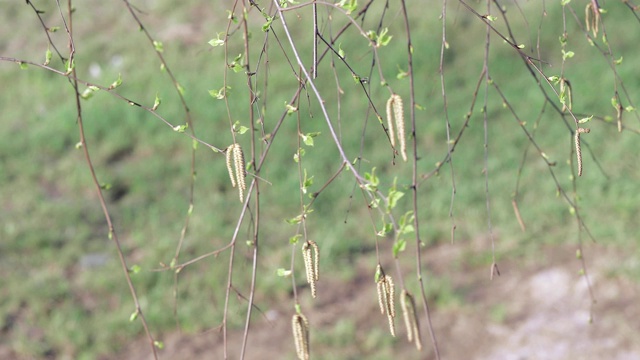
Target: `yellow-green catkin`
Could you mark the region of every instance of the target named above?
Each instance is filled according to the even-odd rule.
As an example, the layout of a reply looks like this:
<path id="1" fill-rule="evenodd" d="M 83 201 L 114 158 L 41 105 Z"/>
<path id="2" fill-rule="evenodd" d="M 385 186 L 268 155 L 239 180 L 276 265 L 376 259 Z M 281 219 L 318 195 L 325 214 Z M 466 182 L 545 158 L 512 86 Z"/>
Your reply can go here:
<path id="1" fill-rule="evenodd" d="M 303 258 L 306 272 L 307 281 L 309 284 L 311 289 L 312 297 L 316 298 L 317 294 L 316 283 L 319 279 L 319 249 L 317 244 L 314 240 L 309 240 L 304 243 L 302 247 Z"/>
<path id="2" fill-rule="evenodd" d="M 407 333 L 407 337 L 409 342 L 415 342 L 416 349 L 417 348 L 419 352 L 422 348 L 419 324 L 417 313 L 415 306 L 415 302 L 412 295 L 407 291 L 403 290 L 400 296 L 401 302 L 401 306 L 403 314 L 405 325 Z"/>
<path id="3" fill-rule="evenodd" d="M 578 176 L 582 175 L 583 166 L 582 161 L 582 157 L 580 139 L 580 134 L 583 133 L 589 133 L 591 129 L 587 128 L 578 128 L 575 132 L 575 142 L 576 152 L 578 171 Z"/>
<path id="4" fill-rule="evenodd" d="M 309 345 L 309 324 L 307 319 L 302 313 L 298 313 L 293 315 L 292 320 L 292 327 L 297 356 L 299 360 L 307 360 L 310 358 Z"/>
<path id="5" fill-rule="evenodd" d="M 395 138 L 397 138 L 400 148 L 400 153 L 404 161 L 407 162 L 406 146 L 405 123 L 404 110 L 402 98 L 397 94 L 392 94 L 387 102 L 386 108 L 388 129 L 391 144 L 395 149 Z"/>
<path id="6" fill-rule="evenodd" d="M 230 179 L 233 187 L 238 187 L 240 202 L 244 202 L 244 192 L 246 189 L 246 184 L 245 180 L 246 174 L 246 168 L 243 150 L 239 144 L 235 143 L 226 148 L 226 164 Z"/>
<path id="7" fill-rule="evenodd" d="M 394 301 L 395 293 L 395 288 L 392 277 L 384 274 L 379 264 L 376 270 L 376 282 L 379 306 L 382 314 L 386 313 L 388 318 L 390 331 L 391 335 L 395 337 L 395 326 L 394 321 L 395 315 L 395 305 Z"/>

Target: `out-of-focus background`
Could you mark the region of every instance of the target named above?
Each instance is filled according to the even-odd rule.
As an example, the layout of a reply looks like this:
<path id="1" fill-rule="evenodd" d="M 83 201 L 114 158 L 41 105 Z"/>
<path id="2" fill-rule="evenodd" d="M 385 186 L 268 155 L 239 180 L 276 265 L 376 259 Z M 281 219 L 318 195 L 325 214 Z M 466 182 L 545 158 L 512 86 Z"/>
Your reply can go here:
<path id="1" fill-rule="evenodd" d="M 640 24 L 637 13 L 623 2 L 608 2 L 594 46 L 584 34 L 584 3 L 569 2 L 564 15 L 559 1 L 503 3 L 515 38 L 533 58 L 541 58 L 546 76 L 560 75 L 563 55 L 559 38 L 567 31 L 565 77 L 571 81 L 573 110 L 582 117 L 595 116 L 583 138 L 584 173 L 572 187 L 573 137 L 561 117 L 543 98 L 540 87 L 558 104 L 547 83 L 539 85 L 512 48 L 492 33 L 489 70 L 509 104 L 489 86 L 487 103 L 489 159 L 484 169 L 483 82 L 470 121 L 452 157 L 456 191 L 450 218 L 452 184 L 449 164 L 418 187 L 424 281 L 434 329 L 443 359 L 640 359 L 640 296 L 638 119 L 637 111 L 624 112 L 625 131 L 618 133 L 611 101 L 617 88 L 624 107 L 640 103 Z M 83 156 L 76 146 L 79 140 L 73 91 L 66 78 L 38 68 L 2 61 L 0 71 L 0 359 L 150 359 L 150 349 L 139 322 L 128 320 L 135 310 Z M 261 243 L 254 312 L 246 357 L 250 359 L 295 359 L 290 319 L 295 310 L 290 277 L 278 276 L 278 269 L 289 269 L 293 253 L 300 304 L 311 325 L 311 352 L 314 359 L 421 359 L 434 357 L 428 328 L 421 309 L 422 353 L 408 343 L 401 317 L 396 318 L 397 338 L 389 336 L 386 317 L 379 314 L 374 279 L 376 260 L 374 226 L 381 225 L 346 171 L 319 195 L 307 220 L 308 237 L 321 247 L 321 276 L 315 301 L 310 297 L 299 252 L 288 242 L 300 229 L 284 221 L 300 214 L 299 171 L 293 158 L 298 146 L 296 116 L 300 115 L 304 133 L 320 132 L 312 146 L 305 145 L 304 168 L 314 179 L 308 193 L 319 191 L 341 164 L 313 94 L 303 91 L 298 112 L 286 118 L 261 173 Z M 128 262 L 141 270 L 131 275 L 152 332 L 165 346 L 158 354 L 165 359 L 222 358 L 221 325 L 229 265 L 228 251 L 185 267 L 177 279 L 171 271 L 156 271 L 172 260 L 189 208 L 192 141 L 148 113 L 100 90 L 82 104 L 88 146 Z M 209 94 L 224 87 L 226 64 L 245 51 L 240 26 L 231 22 L 227 62 L 223 48 L 207 44 L 225 32 L 233 2 L 147 0 L 134 3 L 143 26 L 163 45 L 163 55 L 184 91 L 197 137 L 220 148 L 231 144 L 229 118 L 248 128 L 246 74 L 227 69 L 228 105 Z M 89 0 L 74 3 L 73 29 L 78 77 L 107 87 L 121 75 L 123 84 L 115 91 L 150 108 L 157 96 L 163 100 L 157 112 L 175 125 L 184 124 L 186 114 L 151 45 L 122 3 Z M 386 136 L 370 110 L 365 94 L 342 63 L 331 54 L 322 63 L 317 81 L 349 158 L 356 159 L 362 172 L 376 173 L 384 190 L 392 186 L 394 178 L 405 195 L 398 203 L 398 217 L 411 208 L 411 165 L 400 161 L 393 165 Z M 418 174 L 429 174 L 448 152 L 439 70 L 442 39 L 441 4 L 408 1 L 416 78 Z M 196 149 L 194 205 L 179 263 L 224 247 L 231 239 L 241 208 L 221 156 L 201 145 Z M 462 129 L 483 66 L 486 26 L 455 0 L 448 5 L 444 72 L 452 137 Z M 260 113 L 267 133 L 271 131 L 298 87 L 298 70 L 278 18 L 269 33 L 261 31 L 265 20 L 254 7 L 248 15 Z M 0 56 L 43 63 L 49 43 L 35 11 L 26 3 L 1 1 Z M 252 264 L 249 219 L 242 224 L 234 264 L 234 286 L 228 315 L 229 358 L 239 357 Z M 391 86 L 409 105 L 405 31 L 399 3 L 391 2 L 383 17 L 392 42 L 378 49 L 380 67 Z M 372 64 L 372 52 L 365 39 L 352 26 L 336 43 L 359 75 L 369 77 L 371 100 L 382 114 L 389 93 Z M 287 12 L 287 19 L 305 63 L 311 60 L 310 7 Z M 33 1 L 47 26 L 61 28 L 49 34 L 63 55 L 68 57 L 67 38 L 55 1 Z M 408 287 L 419 293 L 415 274 L 415 240 L 410 236 L 398 262 Z M 348 21 L 343 12 L 319 5 L 323 35 L 335 34 Z M 485 169 L 489 180 L 491 221 L 500 276 L 489 280 L 492 251 L 485 192 Z M 383 14 L 385 3 L 372 2 L 361 28 L 375 29 Z M 558 193 L 559 186 L 572 198 L 577 193 L 580 215 L 587 229 L 580 227 L 569 204 Z M 392 238 L 381 238 L 382 263 L 393 271 Z M 520 120 L 555 167 L 548 167 L 521 128 Z M 522 232 L 512 205 L 515 191 L 526 231 Z M 506 27 L 494 3 L 495 27 L 506 35 Z M 239 142 L 249 149 L 249 135 L 238 135 Z M 64 69 L 54 52 L 52 67 Z M 270 12 L 270 1 L 259 5 Z M 259 56 L 266 38 L 266 54 Z"/>

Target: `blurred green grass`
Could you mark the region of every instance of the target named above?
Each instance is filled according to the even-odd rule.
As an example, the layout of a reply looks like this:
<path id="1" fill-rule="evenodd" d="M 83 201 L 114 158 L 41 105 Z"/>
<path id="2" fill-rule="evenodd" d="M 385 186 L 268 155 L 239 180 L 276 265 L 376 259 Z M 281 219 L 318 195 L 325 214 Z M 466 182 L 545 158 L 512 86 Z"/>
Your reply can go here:
<path id="1" fill-rule="evenodd" d="M 8 85 L 1 94 L 0 196 L 3 200 L 0 252 L 0 311 L 5 341 L 20 356 L 39 358 L 60 355 L 86 359 L 111 352 L 142 330 L 139 324 L 127 322 L 133 308 L 81 151 L 74 149 L 79 140 L 71 88 L 63 78 L 32 67 L 23 71 L 13 64 L 0 65 L 0 82 Z M 144 269 L 133 277 L 153 332 L 173 331 L 177 319 L 184 331 L 198 332 L 221 323 L 228 266 L 228 253 L 189 266 L 179 274 L 177 317 L 173 315 L 174 278 L 170 272 L 152 272 L 172 259 L 187 212 L 192 140 L 170 129 L 149 114 L 100 91 L 82 106 L 88 142 L 99 180 L 112 186 L 106 194 L 129 263 Z M 521 184 L 519 204 L 529 231 L 521 233 L 511 206 L 517 168 L 529 141 L 492 89 L 488 92 L 491 216 L 501 256 L 529 256 L 542 244 L 577 241 L 577 228 L 566 203 L 555 195 L 557 190 L 542 160 L 530 149 Z M 185 91 L 197 136 L 221 148 L 232 142 L 224 103 L 209 96 L 208 90 L 222 88 L 223 49 L 212 49 L 206 42 L 227 25 L 219 9 L 207 8 L 195 1 L 178 4 L 163 2 L 148 6 L 142 20 L 164 43 L 164 55 Z M 124 82 L 118 93 L 151 106 L 157 93 L 163 100 L 158 112 L 176 126 L 186 121 L 175 92 L 149 46 L 124 9 L 94 1 L 79 5 L 75 14 L 78 76 L 107 85 L 121 74 Z M 636 249 L 637 184 L 640 179 L 634 133 L 618 134 L 611 125 L 593 121 L 591 133 L 585 138 L 608 175 L 603 177 L 589 156 L 585 156 L 585 175 L 579 180 L 580 206 L 586 222 L 597 241 L 627 249 Z M 271 183 L 261 183 L 262 227 L 260 273 L 257 302 L 271 307 L 289 298 L 291 281 L 275 276 L 276 269 L 290 265 L 289 238 L 298 231 L 283 220 L 299 214 L 298 175 L 293 156 L 297 147 L 296 114 L 287 118 L 260 176 Z M 373 257 L 374 235 L 367 210 L 349 174 L 342 173 L 319 197 L 308 220 L 309 237 L 322 243 L 323 265 L 331 276 L 341 277 L 357 256 Z M 200 145 L 196 152 L 195 203 L 181 262 L 224 246 L 231 237 L 240 208 L 236 192 L 230 187 L 222 156 Z M 426 109 L 417 111 L 420 174 L 430 172 L 446 153 L 446 137 L 438 71 L 441 26 L 434 11 L 425 22 L 421 14 L 412 15 L 417 102 Z M 363 133 L 362 172 L 376 168 L 385 189 L 398 177 L 398 184 L 409 195 L 411 168 L 406 164 L 391 165 L 390 151 L 385 138 L 362 93 L 346 69 L 337 62 L 336 71 L 342 90 L 339 129 L 348 156 L 357 158 Z M 482 94 L 453 160 L 457 189 L 454 205 L 457 242 L 464 244 L 487 234 L 484 186 Z M 454 136 L 462 126 L 483 60 L 484 26 L 462 10 L 450 19 L 446 68 L 448 107 Z M 567 75 L 573 83 L 574 107 L 587 114 L 613 114 L 610 102 L 614 79 L 603 58 L 579 36 L 569 40 L 576 57 L 568 62 Z M 531 132 L 543 100 L 535 83 L 513 51 L 493 37 L 490 73 Z M 429 247 L 449 240 L 450 173 L 449 165 L 419 188 L 422 238 Z M 299 103 L 304 132 L 320 131 L 313 148 L 307 147 L 303 167 L 316 179 L 311 191 L 316 191 L 338 169 L 340 161 L 315 100 L 308 105 L 306 92 Z M 269 66 L 256 75 L 258 89 L 269 105 L 260 109 L 269 132 L 298 84 L 279 48 L 269 47 Z M 47 47 L 33 13 L 26 6 L 6 5 L 15 18 L 4 22 L 3 35 L 0 49 L 16 51 L 4 55 L 41 60 Z M 536 132 L 536 140 L 553 161 L 560 184 L 570 191 L 569 149 L 573 140 L 559 117 L 547 109 Z M 640 84 L 633 66 L 640 55 L 632 46 L 639 38 L 624 30 L 630 15 L 612 6 L 607 21 L 611 44 L 625 59 L 618 72 L 637 102 Z M 400 17 L 393 13 L 388 24 L 395 41 L 379 50 L 385 77 L 408 104 L 408 79 L 395 79 L 398 68 L 406 70 L 405 47 Z M 559 65 L 561 20 L 558 8 L 549 8 L 542 39 L 543 58 Z M 229 72 L 231 119 L 248 127 L 246 75 Z M 244 243 L 252 237 L 245 222 L 241 227 L 233 280 L 236 287 L 248 291 L 251 249 Z M 355 34 L 340 41 L 357 73 L 368 76 L 371 49 Z M 338 112 L 333 71 L 325 61 L 318 82 L 334 119 Z M 438 307 L 463 301 L 446 279 L 435 279 L 432 297 Z M 371 77 L 371 95 L 381 113 L 388 94 L 374 71 Z M 537 32 L 532 23 L 527 31 L 521 18 L 514 17 L 511 24 L 529 47 Z M 245 304 L 231 301 L 229 326 L 238 326 L 244 323 Z M 254 14 L 251 44 L 260 49 L 263 39 L 260 14 Z M 287 19 L 295 31 L 305 26 L 306 12 Z M 470 254 L 469 263 L 485 266 L 489 258 L 486 253 Z M 230 58 L 243 51 L 237 33 L 230 44 Z M 320 334 L 317 340 L 339 346 L 339 335 Z M 339 334 L 354 332 L 352 323 L 335 324 Z M 308 39 L 296 31 L 303 54 L 309 54 Z M 399 214 L 410 208 L 410 196 L 402 198 Z M 365 23 L 373 29 L 378 8 Z M 184 37 L 180 33 L 189 23 L 195 30 Z M 238 138 L 246 149 L 250 148 L 247 135 Z M 102 70 L 96 78 L 91 76 L 91 66 Z M 54 22 L 54 7 L 45 14 Z M 525 5 L 537 16 L 536 4 Z M 278 22 L 274 30 L 284 39 Z M 559 67 L 544 69 L 555 75 Z M 410 250 L 401 257 L 409 263 Z M 53 38 L 65 39 L 61 30 Z M 5 32 L 6 27 L 25 30 Z M 14 43 L 34 44 L 17 48 Z"/>

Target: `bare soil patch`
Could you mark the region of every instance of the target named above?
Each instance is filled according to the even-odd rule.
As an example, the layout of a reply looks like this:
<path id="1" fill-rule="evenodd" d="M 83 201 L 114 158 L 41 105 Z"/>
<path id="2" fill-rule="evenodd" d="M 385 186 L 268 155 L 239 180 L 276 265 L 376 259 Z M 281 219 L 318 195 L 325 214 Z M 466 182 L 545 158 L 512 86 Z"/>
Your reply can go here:
<path id="1" fill-rule="evenodd" d="M 528 255 L 526 259 L 505 259 L 499 262 L 502 275 L 491 282 L 487 265 L 471 267 L 464 263 L 470 245 L 447 244 L 424 251 L 430 275 L 450 277 L 454 292 L 464 300 L 445 306 L 431 306 L 433 324 L 443 359 L 503 359 L 507 360 L 544 359 L 640 359 L 640 284 L 619 274 L 625 258 L 633 257 L 633 252 L 622 253 L 596 244 L 587 246 L 588 270 L 596 303 L 592 303 L 588 285 L 579 274 L 580 263 L 575 256 L 575 248 L 567 246 L 547 246 L 536 256 Z M 379 313 L 371 265 L 363 262 L 353 265 L 357 267 L 357 275 L 346 284 L 325 278 L 319 284 L 317 301 L 302 303 L 311 324 L 312 359 L 435 359 L 425 320 L 421 324 L 424 349 L 420 353 L 407 341 L 401 317 L 396 319 L 397 338 L 389 339 L 386 318 Z M 250 333 L 246 359 L 295 359 L 290 322 L 292 305 L 286 302 L 265 310 L 266 317 L 257 317 Z M 165 349 L 160 352 L 163 359 L 223 359 L 222 335 L 218 330 L 196 335 L 175 333 L 164 336 Z M 119 354 L 105 359 L 150 359 L 148 345 L 142 338 L 133 342 Z M 228 355 L 230 359 L 238 358 L 242 335 L 241 329 L 229 332 Z"/>

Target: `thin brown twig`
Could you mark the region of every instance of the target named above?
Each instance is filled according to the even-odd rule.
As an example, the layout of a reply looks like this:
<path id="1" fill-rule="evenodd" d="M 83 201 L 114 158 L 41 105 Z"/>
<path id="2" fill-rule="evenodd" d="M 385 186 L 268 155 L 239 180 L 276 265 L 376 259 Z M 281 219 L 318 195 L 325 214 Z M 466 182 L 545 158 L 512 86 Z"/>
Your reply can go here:
<path id="1" fill-rule="evenodd" d="M 409 75 L 410 99 L 411 139 L 413 139 L 412 160 L 412 177 L 411 188 L 412 194 L 414 219 L 413 223 L 415 236 L 416 277 L 420 286 L 422 305 L 425 312 L 426 322 L 429 330 L 434 353 L 436 359 L 440 359 L 440 353 L 437 339 L 431 319 L 431 314 L 426 294 L 422 270 L 423 266 L 421 251 L 422 244 L 422 240 L 420 236 L 420 230 L 418 196 L 418 147 L 416 139 L 417 130 L 415 108 L 416 101 L 415 94 L 415 78 L 413 64 L 413 47 L 411 35 L 409 19 L 406 2 L 403 0 L 401 2 L 405 31 L 407 38 L 406 43 L 408 70 Z"/>
<path id="2" fill-rule="evenodd" d="M 74 78 L 71 82 L 73 88 L 77 114 L 77 122 L 82 150 L 100 203 L 109 231 L 109 236 L 115 245 L 117 254 L 131 295 L 135 306 L 135 315 L 140 318 L 142 324 L 151 347 L 154 359 L 158 359 L 156 348 L 156 342 L 151 332 L 138 298 L 137 293 L 133 284 L 117 233 L 113 224 L 110 213 L 107 207 L 105 199 L 91 159 L 84 129 L 84 121 L 82 111 L 81 99 L 76 73 L 76 69 L 73 65 L 73 61 L 75 52 L 75 46 L 73 40 L 73 10 L 72 1 L 68 0 L 67 5 L 68 13 L 67 11 L 68 22 L 65 20 L 59 0 L 55 0 L 66 31 L 69 38 L 70 55 L 68 59 L 70 71 Z"/>

